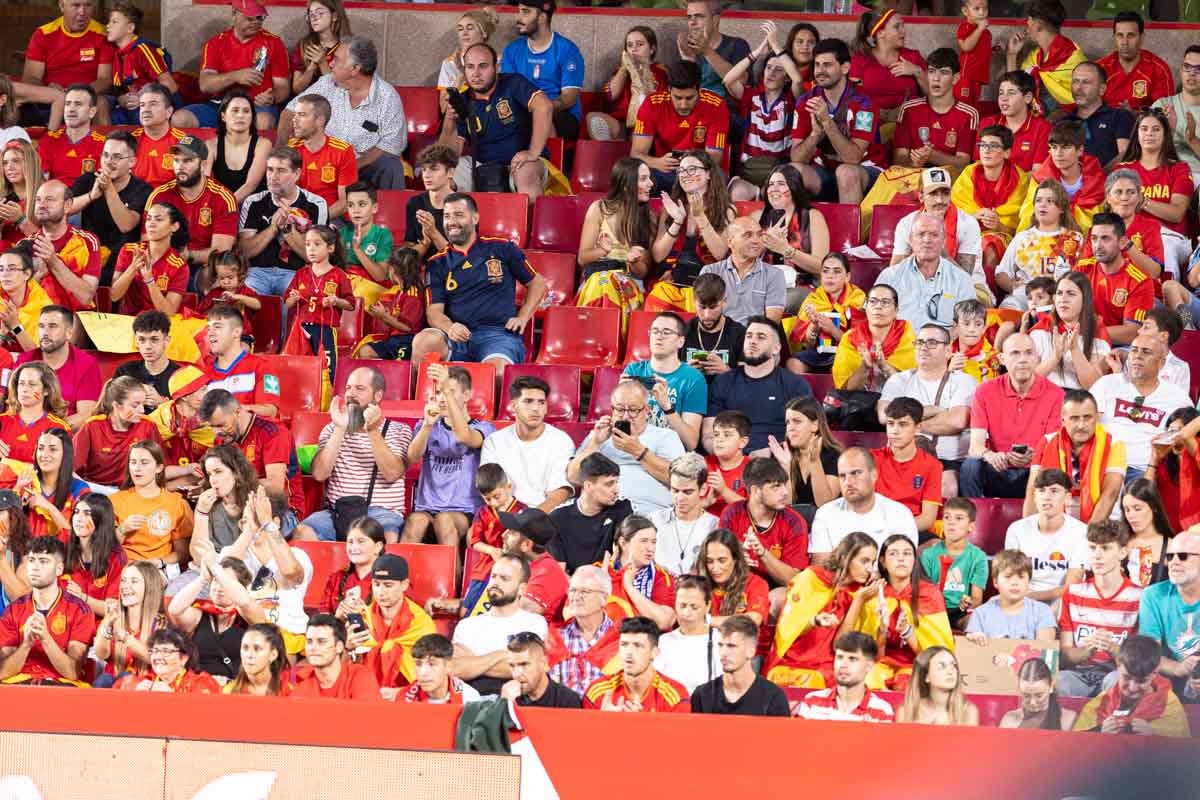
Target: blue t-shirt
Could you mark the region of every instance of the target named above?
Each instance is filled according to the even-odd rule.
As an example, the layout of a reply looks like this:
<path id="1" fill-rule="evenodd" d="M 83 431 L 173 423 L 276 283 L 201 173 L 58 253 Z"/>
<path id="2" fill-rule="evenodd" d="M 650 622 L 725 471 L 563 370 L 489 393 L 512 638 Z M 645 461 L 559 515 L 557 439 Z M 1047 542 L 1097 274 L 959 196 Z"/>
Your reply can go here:
<path id="1" fill-rule="evenodd" d="M 747 377 L 743 369 L 738 368 L 716 376 L 710 388 L 708 410 L 705 416 L 714 417 L 724 410 L 739 410 L 751 419 L 751 434 L 747 452 L 751 452 L 768 447 L 768 437 L 772 435 L 782 442 L 785 434 L 785 405 L 796 396 L 811 396 L 812 390 L 805 378 L 778 367 L 765 378 L 753 379 Z"/>
<path id="2" fill-rule="evenodd" d="M 1008 614 L 999 607 L 999 597 L 993 597 L 972 613 L 966 629 L 967 633 L 981 633 L 990 638 L 1035 639 L 1039 629 L 1056 628 L 1056 621 L 1050 607 L 1042 602 L 1026 597 L 1022 610 L 1015 614 Z"/>
<path id="3" fill-rule="evenodd" d="M 533 279 L 534 273 L 521 249 L 508 240 L 494 237 L 479 237 L 466 253 L 452 246 L 438 254 L 429 262 L 427 270 L 430 304 L 444 304 L 444 311 L 450 319 L 473 330 L 477 327 L 503 327 L 517 312 L 515 296 L 516 280 L 526 285 Z"/>
<path id="4" fill-rule="evenodd" d="M 482 504 L 482 500 L 475 488 L 474 479 L 479 466 L 480 450 L 471 448 L 460 442 L 446 422 L 438 422 L 429 433 L 414 502 L 414 510 L 432 512 L 459 511 L 472 516 Z M 485 438 L 496 430 L 490 422 L 470 420 L 469 427 L 478 431 Z M 423 419 L 417 423 L 413 433 L 420 431 L 424 424 Z"/>
<path id="5" fill-rule="evenodd" d="M 573 88 L 582 91 L 584 79 L 584 59 L 576 44 L 564 36 L 554 32 L 548 47 L 544 51 L 536 53 L 531 50 L 529 38 L 522 36 L 509 43 L 503 51 L 500 68 L 501 72 L 520 74 L 537 86 L 552 101 L 557 100 L 564 90 Z M 581 104 L 578 98 L 570 110 L 577 119 L 581 119 Z"/>
<path id="6" fill-rule="evenodd" d="M 696 60 L 701 69 L 701 88 L 713 92 L 726 99 L 731 109 L 736 110 L 738 102 L 729 96 L 725 88 L 722 76 L 712 67 L 704 56 L 697 56 Z M 752 53 L 749 45 L 743 38 L 723 35 L 715 50 L 718 55 L 731 65 L 735 65 Z"/>
<path id="7" fill-rule="evenodd" d="M 1200 613 L 1200 602 L 1189 605 L 1184 604 L 1175 585 L 1164 581 L 1145 588 L 1141 596 L 1139 611 L 1139 633 L 1160 642 L 1166 655 L 1176 660 L 1182 660 L 1190 655 L 1200 653 L 1200 632 L 1197 618 Z"/>
<path id="8" fill-rule="evenodd" d="M 650 360 L 629 363 L 624 370 L 624 375 L 643 378 L 657 375 L 667 382 L 670 401 L 678 413 L 696 413 L 702 416 L 706 413 L 708 402 L 708 392 L 707 383 L 702 373 L 690 365 L 681 363 L 677 369 L 670 373 L 658 373 L 653 370 Z M 649 424 L 665 428 L 669 426 L 656 400 L 651 397 Z"/>
<path id="9" fill-rule="evenodd" d="M 500 73 L 492 92 L 488 97 L 480 97 L 473 92 L 467 94 L 472 110 L 468 119 L 459 118 L 457 122 L 458 133 L 472 144 L 474 156 L 479 162 L 488 163 L 496 162 L 509 163 L 516 154 L 528 148 L 531 142 L 532 130 L 532 116 L 529 110 L 529 100 L 540 90 L 523 76 L 518 74 Z"/>

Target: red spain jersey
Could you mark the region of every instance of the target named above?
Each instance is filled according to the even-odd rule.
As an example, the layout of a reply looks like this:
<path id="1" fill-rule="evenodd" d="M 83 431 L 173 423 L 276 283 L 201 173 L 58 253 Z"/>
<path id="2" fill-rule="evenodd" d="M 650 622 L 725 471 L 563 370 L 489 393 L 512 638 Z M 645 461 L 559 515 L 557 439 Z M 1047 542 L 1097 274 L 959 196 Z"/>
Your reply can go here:
<path id="1" fill-rule="evenodd" d="M 370 570 L 364 577 L 359 577 L 356 569 L 351 565 L 333 572 L 328 578 L 319 608 L 323 613 L 335 613 L 338 606 L 353 589 L 358 589 L 359 596 L 364 604 L 371 603 L 373 580 Z"/>
<path id="2" fill-rule="evenodd" d="M 151 192 L 146 204 L 147 210 L 156 203 L 164 202 L 172 205 L 184 215 L 188 223 L 189 249 L 202 250 L 211 247 L 213 235 L 236 236 L 238 221 L 238 206 L 233 194 L 220 183 L 211 178 L 205 178 L 202 192 L 192 201 L 185 199 L 173 177 Z"/>
<path id="3" fill-rule="evenodd" d="M 705 148 L 723 151 L 727 149 L 730 118 L 728 107 L 720 96 L 707 90 L 702 90 L 692 113 L 685 117 L 677 114 L 668 91 L 660 91 L 646 98 L 638 111 L 633 133 L 637 136 L 653 137 L 653 151 L 661 157 L 676 149 L 682 151 Z"/>
<path id="4" fill-rule="evenodd" d="M 1137 63 L 1130 72 L 1125 71 L 1115 50 L 1097 61 L 1106 74 L 1108 80 L 1102 102 L 1113 107 L 1118 107 L 1125 102 L 1134 113 L 1151 106 L 1157 99 L 1175 94 L 1175 77 L 1169 65 L 1160 57 L 1146 49 L 1142 49 Z"/>
<path id="5" fill-rule="evenodd" d="M 125 477 L 129 449 L 135 443 L 142 440 L 150 440 L 161 445 L 161 437 L 155 424 L 145 416 L 138 420 L 126 431 L 116 431 L 107 415 L 95 415 L 86 420 L 74 437 L 75 461 L 77 474 L 86 481 L 107 486 L 120 486 Z"/>
<path id="6" fill-rule="evenodd" d="M 1190 198 L 1194 188 L 1191 172 L 1187 162 L 1178 161 L 1170 165 L 1161 164 L 1153 169 L 1146 168 L 1139 162 L 1121 162 L 1117 168 L 1129 168 L 1137 172 L 1141 178 L 1143 195 L 1145 199 L 1169 204 L 1172 195 L 1180 194 Z M 1188 219 L 1186 214 L 1179 223 L 1171 223 L 1151 217 L 1156 222 L 1187 237 Z M 1150 216 L 1143 210 L 1138 216 Z"/>
<path id="7" fill-rule="evenodd" d="M 82 600 L 60 590 L 58 598 L 46 609 L 42 610 L 46 618 L 46 629 L 53 640 L 65 652 L 72 641 L 90 645 L 95 635 L 96 619 L 90 607 Z M 23 639 L 25 625 L 35 610 L 33 595 L 28 594 L 9 605 L 0 617 L 0 648 L 18 647 Z M 64 679 L 51 663 L 40 640 L 35 640 L 19 675 L 26 676 L 27 681 L 60 680 Z"/>
<path id="8" fill-rule="evenodd" d="M 1108 327 L 1121 325 L 1128 321 L 1142 322 L 1154 302 L 1153 281 L 1143 272 L 1126 261 L 1115 274 L 1108 274 L 1094 258 L 1084 258 L 1077 262 L 1075 270 L 1087 276 L 1092 286 L 1097 315 L 1101 322 Z"/>
<path id="9" fill-rule="evenodd" d="M 158 139 L 151 138 L 143 128 L 139 127 L 130 132 L 138 142 L 133 171 L 134 175 L 154 187 L 158 187 L 174 179 L 173 158 L 170 149 L 187 134 L 179 128 L 169 127 L 165 135 Z"/>
<path id="10" fill-rule="evenodd" d="M 1131 222 L 1127 225 L 1126 234 L 1134 246 L 1153 259 L 1161 265 L 1165 262 L 1164 247 L 1162 239 L 1161 223 L 1143 211 L 1138 211 Z M 1089 236 L 1085 236 L 1084 245 L 1080 254 L 1080 259 L 1093 259 L 1093 251 Z"/>
<path id="11" fill-rule="evenodd" d="M 67 30 L 63 18 L 59 17 L 35 30 L 31 36 L 25 54 L 25 61 L 41 62 L 45 67 L 42 81 L 44 85 L 56 84 L 64 88 L 76 83 L 90 84 L 97 80 L 99 67 L 113 62 L 114 48 L 107 42 L 105 26 L 96 20 L 90 20 L 86 29 L 80 33 L 72 33 Z"/>
<path id="12" fill-rule="evenodd" d="M 119 598 L 120 574 L 128 562 L 125 551 L 118 545 L 111 555 L 104 576 L 97 578 L 93 576 L 91 571 L 86 568 L 81 564 L 72 572 L 60 577 L 60 583 L 65 587 L 68 579 L 75 582 L 88 598 L 100 601 Z"/>
<path id="13" fill-rule="evenodd" d="M 266 404 L 278 406 L 280 398 L 280 388 L 278 376 L 271 373 L 267 367 L 258 357 L 245 351 L 227 368 L 223 369 L 218 367 L 213 356 L 206 356 L 199 366 L 210 374 L 211 381 L 207 388 L 218 388 L 228 390 L 242 405 L 261 405 Z"/>
<path id="14" fill-rule="evenodd" d="M 33 463 L 38 439 L 44 431 L 56 428 L 69 431 L 69 426 L 64 420 L 52 414 L 45 414 L 31 424 L 24 423 L 16 412 L 7 412 L 0 415 L 0 440 L 9 446 L 8 459 L 29 463 Z"/>
<path id="15" fill-rule="evenodd" d="M 743 614 L 748 613 L 758 613 L 764 622 L 769 618 L 770 607 L 769 588 L 765 580 L 755 574 L 749 574 L 743 596 L 736 605 L 732 612 L 722 610 L 726 593 L 723 587 L 714 587 L 710 610 L 711 615 L 720 616 L 732 613 Z"/>
<path id="16" fill-rule="evenodd" d="M 163 49 L 145 39 L 139 37 L 122 48 L 117 49 L 115 53 L 113 75 L 113 86 L 119 92 L 138 92 L 147 84 L 157 82 L 160 75 L 168 72 Z"/>
<path id="17" fill-rule="evenodd" d="M 687 689 L 680 683 L 654 670 L 649 687 L 641 697 L 630 697 L 626 687 L 623 672 L 601 678 L 588 686 L 583 699 L 583 709 L 623 711 L 626 700 L 640 704 L 640 712 L 659 713 L 690 713 L 690 705 Z"/>
<path id="18" fill-rule="evenodd" d="M 986 85 L 991 83 L 992 39 L 991 30 L 984 30 L 972 50 L 968 51 L 961 50 L 961 44 L 959 51 L 961 81 L 977 85 Z M 960 43 L 972 34 L 977 26 L 969 21 L 964 21 L 959 24 L 956 34 L 956 40 Z"/>
<path id="19" fill-rule="evenodd" d="M 70 186 L 84 173 L 95 171 L 99 164 L 106 137 L 92 129 L 79 142 L 73 142 L 68 138 L 65 127 L 45 134 L 38 142 L 38 154 L 44 172 L 52 179 L 61 181 Z"/>
<path id="20" fill-rule="evenodd" d="M 887 155 L 879 134 L 880 119 L 872 99 L 847 82 L 842 94 L 835 105 L 831 105 L 823 89 L 815 87 L 798 99 L 791 138 L 793 142 L 802 141 L 812 133 L 812 119 L 805 107 L 810 98 L 816 97 L 825 102 L 828 112 L 843 135 L 853 140 L 868 144 L 863 160 L 881 167 L 886 166 Z M 818 157 L 825 169 L 832 171 L 841 163 L 829 139 L 825 136 L 817 146 Z"/>
<path id="21" fill-rule="evenodd" d="M 189 271 L 187 262 L 170 247 L 151 267 L 152 276 L 159 291 L 165 296 L 170 292 L 174 292 L 182 296 L 187 290 Z M 138 274 L 119 302 L 118 313 L 134 316 L 142 312 L 154 309 L 148 286 Z M 120 274 L 131 267 L 132 259 L 142 244 L 127 244 L 122 247 L 116 262 L 114 275 Z"/>
<path id="22" fill-rule="evenodd" d="M 300 324 L 314 324 L 337 329 L 340 323 L 342 311 L 338 308 L 321 306 L 321 300 L 325 297 L 334 297 L 353 302 L 353 289 L 348 275 L 342 269 L 335 267 L 318 276 L 309 264 L 296 272 L 284 295 L 285 299 L 292 291 L 299 292 L 301 299 L 293 308 L 296 315 L 296 322 Z"/>
<path id="23" fill-rule="evenodd" d="M 1011 162 L 1026 172 L 1031 172 L 1035 167 L 1045 162 L 1049 155 L 1049 138 L 1051 127 L 1047 120 L 1030 112 L 1019 130 L 1013 131 L 1014 142 L 1011 152 Z M 980 131 L 992 125 L 1006 126 L 1004 116 L 997 114 L 982 120 L 979 125 Z M 978 161 L 979 155 L 976 148 L 974 160 Z"/>
<path id="24" fill-rule="evenodd" d="M 927 501 L 942 505 L 942 465 L 937 459 L 918 447 L 913 458 L 905 462 L 897 461 L 889 447 L 871 449 L 878 471 L 876 492 L 906 506 L 915 517 L 922 512 L 922 503 Z"/>
<path id="25" fill-rule="evenodd" d="M 348 662 L 342 662 L 337 678 L 328 689 L 321 686 L 313 668 L 308 665 L 299 666 L 294 672 L 296 681 L 289 696 L 304 698 L 329 698 L 360 701 L 381 701 L 378 683 L 371 671 L 362 665 Z"/>
<path id="26" fill-rule="evenodd" d="M 926 99 L 915 99 L 907 102 L 901 107 L 893 144 L 895 148 L 918 149 L 929 143 L 937 151 L 951 156 L 957 153 L 973 154 L 979 125 L 978 111 L 972 106 L 957 102 L 945 113 L 936 112 Z"/>
<path id="27" fill-rule="evenodd" d="M 1104 630 L 1111 634 L 1118 646 L 1130 635 L 1138 632 L 1138 615 L 1142 589 L 1127 577 L 1123 577 L 1122 583 L 1112 595 L 1103 596 L 1092 578 L 1086 581 L 1067 586 L 1063 598 L 1060 613 L 1059 626 L 1061 631 L 1071 633 L 1073 644 L 1081 648 L 1085 640 L 1097 631 Z M 1101 665 L 1111 665 L 1113 661 L 1112 654 L 1102 650 L 1096 650 L 1086 663 Z"/>
<path id="28" fill-rule="evenodd" d="M 409 331 L 414 333 L 420 331 L 425 325 L 425 295 L 415 287 L 411 287 L 407 290 L 402 290 L 397 286 L 393 286 L 380 294 L 379 299 L 385 310 L 399 321 L 406 323 L 409 327 Z M 393 330 L 391 334 L 399 334 L 399 331 Z"/>
<path id="29" fill-rule="evenodd" d="M 495 510 L 486 504 L 477 511 L 468 533 L 468 546 L 472 547 L 469 581 L 488 581 L 494 561 L 491 556 L 472 548 L 473 544 L 481 543 L 502 549 L 504 529 Z M 527 508 L 524 504 L 514 498 L 504 512 L 515 514 Z"/>
<path id="30" fill-rule="evenodd" d="M 69 225 L 61 237 L 51 242 L 60 258 L 69 269 L 80 277 L 93 277 L 99 280 L 101 272 L 100 244 L 94 235 L 73 226 Z M 86 306 L 78 301 L 75 295 L 66 290 L 49 271 L 39 282 L 49 297 L 52 303 L 64 306 L 74 311 L 86 310 L 94 307 L 94 302 Z"/>
<path id="31" fill-rule="evenodd" d="M 253 86 L 238 86 L 252 97 L 273 86 L 272 79 L 285 79 L 290 81 L 290 68 L 286 48 L 278 36 L 262 29 L 247 41 L 240 41 L 231 29 L 227 29 L 206 41 L 201 49 L 200 70 L 225 73 L 245 68 L 254 68 L 259 61 L 266 59 L 262 82 Z"/>
<path id="32" fill-rule="evenodd" d="M 346 141 L 327 135 L 323 146 L 315 152 L 309 150 L 303 139 L 293 138 L 288 140 L 288 146 L 297 150 L 302 156 L 302 170 L 299 183 L 301 187 L 322 197 L 331 208 L 338 200 L 338 188 L 349 186 L 358 180 L 358 172 L 356 156 L 354 151 Z"/>
<path id="33" fill-rule="evenodd" d="M 749 495 L 743 480 L 744 470 L 750 459 L 745 455 L 735 467 L 728 469 L 722 468 L 715 456 L 709 455 L 706 460 L 709 473 L 719 472 L 726 486 L 744 499 Z M 713 515 L 720 518 L 727 504 L 722 498 L 717 497 L 707 510 Z"/>
<path id="34" fill-rule="evenodd" d="M 260 480 L 266 478 L 266 466 L 274 464 L 281 464 L 285 465 L 291 507 L 295 509 L 305 508 L 305 501 L 298 461 L 296 457 L 293 437 L 290 431 L 279 422 L 255 414 L 246 432 L 235 442 L 254 468 Z"/>
<path id="35" fill-rule="evenodd" d="M 730 529 L 743 544 L 749 531 L 754 530 L 759 541 L 768 552 L 785 563 L 797 569 L 803 569 L 809 565 L 808 548 L 809 536 L 806 521 L 796 512 L 789 507 L 777 512 L 771 526 L 764 532 L 752 520 L 748 510 L 748 500 L 728 505 L 720 519 L 720 527 Z M 746 551 L 746 558 L 756 574 L 766 580 L 770 580 L 765 568 L 754 554 Z"/>

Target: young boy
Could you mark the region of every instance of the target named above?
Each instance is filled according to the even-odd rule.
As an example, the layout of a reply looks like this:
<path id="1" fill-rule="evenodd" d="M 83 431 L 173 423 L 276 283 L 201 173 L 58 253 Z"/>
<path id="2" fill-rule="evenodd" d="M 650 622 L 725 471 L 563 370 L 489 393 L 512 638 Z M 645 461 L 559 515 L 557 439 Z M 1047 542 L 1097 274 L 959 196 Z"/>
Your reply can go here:
<path id="1" fill-rule="evenodd" d="M 1118 521 L 1106 519 L 1089 524 L 1087 534 L 1091 579 L 1067 587 L 1063 597 L 1060 619 L 1060 670 L 1055 688 L 1061 696 L 1092 697 L 1116 683 L 1117 675 L 1113 656 L 1126 638 L 1137 632 L 1141 588 L 1124 575 L 1122 566 L 1128 555 L 1129 529 Z"/>
<path id="2" fill-rule="evenodd" d="M 961 9 L 964 19 L 957 29 L 956 40 L 960 53 L 961 75 L 953 90 L 955 99 L 972 106 L 978 106 L 982 87 L 991 84 L 990 75 L 992 48 L 992 36 L 988 26 L 989 0 L 964 0 Z"/>
<path id="3" fill-rule="evenodd" d="M 726 300 L 726 286 L 724 280 L 717 274 L 698 275 L 693 286 L 697 315 L 686 324 L 683 349 L 684 360 L 702 373 L 710 384 L 715 376 L 735 368 L 741 360 L 742 346 L 745 334 L 745 326 L 725 316 Z"/>
<path id="4" fill-rule="evenodd" d="M 166 351 L 169 344 L 171 323 L 167 315 L 158 310 L 148 310 L 139 314 L 132 323 L 134 337 L 141 360 L 128 361 L 117 367 L 114 377 L 132 376 L 142 383 L 146 393 L 144 413 L 149 414 L 160 405 L 170 399 L 170 378 L 181 366 L 166 358 Z"/>
<path id="5" fill-rule="evenodd" d="M 951 344 L 951 359 L 948 366 L 952 370 L 961 370 L 981 383 L 999 376 L 1000 372 L 999 354 L 986 337 L 987 323 L 987 308 L 975 298 L 957 302 L 954 307 L 954 338 Z"/>
<path id="6" fill-rule="evenodd" d="M 1088 556 L 1085 524 L 1066 513 L 1073 486 L 1071 478 L 1062 469 L 1039 469 L 1032 479 L 1035 513 L 1013 522 L 1005 534 L 1005 548 L 1023 552 L 1032 559 L 1032 590 L 1034 598 L 1047 603 L 1056 603 L 1067 586 L 1082 580 Z"/>
<path id="7" fill-rule="evenodd" d="M 939 584 L 942 591 L 951 625 L 956 630 L 962 630 L 969 613 L 981 603 L 989 572 L 987 557 L 983 550 L 967 540 L 975 528 L 976 508 L 968 498 L 955 497 L 947 500 L 943 512 L 943 539 L 922 550 L 920 557 L 922 567 L 929 579 Z"/>
<path id="8" fill-rule="evenodd" d="M 990 638 L 1034 639 L 1051 641 L 1055 639 L 1056 627 L 1052 611 L 1047 604 L 1028 598 L 1032 573 L 1032 560 L 1020 551 L 1007 549 L 998 553 L 992 560 L 992 575 L 998 594 L 973 612 L 966 626 L 966 639 L 983 647 Z"/>
<path id="9" fill-rule="evenodd" d="M 937 48 L 927 58 L 928 93 L 926 97 L 910 100 L 902 105 L 895 133 L 893 163 L 900 166 L 925 167 L 942 166 L 958 170 L 969 164 L 974 152 L 979 120 L 978 111 L 973 107 L 956 101 L 953 90 L 960 73 L 958 54 L 952 48 Z"/>
<path id="10" fill-rule="evenodd" d="M 790 334 L 788 344 L 794 357 L 789 362 L 789 368 L 795 366 L 798 372 L 827 372 L 832 366 L 838 343 L 850 326 L 852 314 L 861 317 L 866 300 L 865 291 L 850 283 L 849 263 L 842 258 L 826 256 L 820 267 L 820 286 L 807 296 Z"/>
<path id="11" fill-rule="evenodd" d="M 393 235 L 389 229 L 374 222 L 374 218 L 378 211 L 378 197 L 376 188 L 369 182 L 359 181 L 350 185 L 346 191 L 347 214 L 351 224 L 340 227 L 340 234 L 346 257 L 345 269 L 350 276 L 355 295 L 363 298 L 365 305 L 370 305 L 377 300 L 381 291 L 392 283 L 388 265 L 393 248 Z"/>
<path id="12" fill-rule="evenodd" d="M 526 505 L 515 499 L 513 484 L 499 464 L 481 464 L 475 476 L 475 487 L 485 503 L 477 512 L 468 534 L 468 545 L 475 553 L 469 576 L 468 589 L 461 605 L 462 616 L 470 616 L 488 584 L 495 559 L 501 555 L 504 529 L 499 518 L 499 512 L 518 513 L 525 509 Z"/>
<path id="13" fill-rule="evenodd" d="M 712 502 L 708 509 L 709 513 L 719 517 L 727 505 L 746 499 L 748 495 L 743 480 L 743 471 L 750 458 L 744 452 L 750 440 L 752 424 L 746 415 L 738 411 L 723 411 L 714 418 L 713 431 L 713 453 L 707 457 L 708 481 Z"/>
<path id="14" fill-rule="evenodd" d="M 1033 77 L 1023 70 L 1012 70 L 1001 75 L 998 82 L 997 102 L 999 113 L 981 120 L 981 130 L 996 124 L 1008 129 L 1013 134 L 1013 144 L 1011 154 L 1011 162 L 1027 173 L 1046 160 L 1049 154 L 1048 141 L 1052 126 L 1044 118 L 1036 113 L 1034 107 L 1034 96 L 1037 88 Z"/>
<path id="15" fill-rule="evenodd" d="M 1128 734 L 1185 737 L 1190 736 L 1189 722 L 1181 702 L 1172 690 L 1170 680 L 1157 673 L 1163 654 L 1160 643 L 1146 636 L 1130 635 L 1119 647 L 1116 656 L 1118 678 L 1113 686 L 1088 702 L 1080 712 L 1073 727 L 1074 731 L 1089 731 L 1110 734 Z"/>
<path id="16" fill-rule="evenodd" d="M 954 182 L 951 193 L 951 202 L 962 211 L 974 217 L 980 226 L 982 257 L 985 273 L 994 271 L 1012 240 L 1019 218 L 1020 208 L 1028 189 L 1028 176 L 1012 163 L 1013 133 L 1001 125 L 992 125 L 980 131 L 978 161 L 967 166 Z"/>
<path id="17" fill-rule="evenodd" d="M 171 73 L 163 47 L 139 35 L 144 12 L 130 2 L 118 2 L 111 7 L 106 28 L 106 40 L 116 48 L 113 67 L 113 90 L 116 94 L 111 103 L 110 120 L 113 125 L 139 125 L 139 93 L 146 84 L 158 82 L 174 95 L 178 94 L 178 87 Z"/>
<path id="18" fill-rule="evenodd" d="M 453 676 L 451 668 L 454 651 L 452 640 L 439 634 L 427 634 L 414 643 L 412 653 L 416 680 L 401 694 L 402 702 L 459 705 L 480 700 L 480 696 L 477 690 Z"/>
<path id="19" fill-rule="evenodd" d="M 424 260 L 448 246 L 443 225 L 443 211 L 445 199 L 454 191 L 454 176 L 458 163 L 458 155 L 446 145 L 433 144 L 421 151 L 417 158 L 417 166 L 425 191 L 410 198 L 406 204 L 404 241 L 416 249 Z"/>
<path id="20" fill-rule="evenodd" d="M 1026 196 L 1021 208 L 1018 229 L 1022 230 L 1030 226 L 1033 216 L 1033 207 L 1037 188 L 1043 180 L 1052 179 L 1062 184 L 1070 200 L 1070 211 L 1080 229 L 1085 231 L 1091 229 L 1093 215 L 1102 211 L 1105 201 L 1105 172 L 1096 157 L 1085 154 L 1086 128 L 1082 122 L 1075 120 L 1063 120 L 1054 125 L 1049 138 L 1050 157 L 1035 168 L 1030 177 Z"/>
<path id="21" fill-rule="evenodd" d="M 870 450 L 875 459 L 878 476 L 875 489 L 878 493 L 904 505 L 913 515 L 919 532 L 931 532 L 942 504 L 942 466 L 938 459 L 916 445 L 923 414 L 923 405 L 913 398 L 899 397 L 889 403 L 884 411 L 886 422 L 887 446 Z"/>
<path id="22" fill-rule="evenodd" d="M 669 468 L 669 485 L 672 497 L 672 508 L 656 510 L 648 517 L 658 531 L 655 562 L 677 575 L 683 575 L 692 571 L 706 536 L 718 526 L 718 518 L 704 509 L 708 471 L 704 457 L 693 452 L 678 457 L 671 462 Z"/>
<path id="23" fill-rule="evenodd" d="M 1034 78 L 1038 90 L 1037 95 L 1044 113 L 1048 115 L 1057 110 L 1059 106 L 1072 104 L 1073 100 L 1071 86 L 1073 69 L 1087 59 L 1079 45 L 1061 34 L 1060 29 L 1066 18 L 1066 11 L 1061 0 L 1034 0 L 1026 7 L 1026 31 L 1020 31 L 1009 37 L 1007 45 L 1007 70 L 1024 70 Z M 1018 59 L 1027 40 L 1032 40 L 1038 46 L 1027 52 L 1018 64 Z"/>

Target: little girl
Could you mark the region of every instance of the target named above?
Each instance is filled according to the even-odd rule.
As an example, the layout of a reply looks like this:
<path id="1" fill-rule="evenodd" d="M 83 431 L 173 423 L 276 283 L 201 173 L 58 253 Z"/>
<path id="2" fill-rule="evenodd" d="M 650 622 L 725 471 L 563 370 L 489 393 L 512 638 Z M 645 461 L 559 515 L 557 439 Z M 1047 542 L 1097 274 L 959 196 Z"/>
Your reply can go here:
<path id="1" fill-rule="evenodd" d="M 421 257 L 412 247 L 401 247 L 394 250 L 389 261 L 389 272 L 394 285 L 380 295 L 378 301 L 365 310 L 376 322 L 375 329 L 388 331 L 369 335 L 362 340 L 356 350 L 357 357 L 402 360 L 410 357 L 414 335 L 424 328 L 425 289 L 421 276 Z"/>
<path id="2" fill-rule="evenodd" d="M 324 347 L 331 381 L 336 365 L 337 344 L 335 332 L 340 324 L 341 312 L 353 308 L 353 291 L 349 277 L 340 265 L 345 263 L 343 247 L 336 231 L 330 226 L 314 226 L 305 233 L 306 266 L 297 271 L 288 288 L 285 298 L 286 308 L 294 310 L 294 324 L 307 340 L 309 352 L 319 354 Z"/>
<path id="3" fill-rule="evenodd" d="M 241 310 L 244 323 L 244 329 L 247 333 L 252 330 L 250 312 L 256 312 L 262 309 L 262 303 L 256 291 L 245 285 L 248 268 L 247 260 L 236 250 L 211 252 L 205 271 L 205 276 L 208 281 L 212 281 L 212 287 L 199 302 L 196 310 L 201 314 L 206 314 L 216 303 L 224 303 L 236 306 Z"/>

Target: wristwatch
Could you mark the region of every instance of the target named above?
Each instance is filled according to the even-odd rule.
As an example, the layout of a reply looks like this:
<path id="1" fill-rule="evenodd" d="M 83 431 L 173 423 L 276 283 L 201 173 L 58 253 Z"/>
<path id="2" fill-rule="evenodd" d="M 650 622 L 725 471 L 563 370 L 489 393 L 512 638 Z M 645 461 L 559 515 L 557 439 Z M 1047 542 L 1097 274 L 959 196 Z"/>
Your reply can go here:
<path id="1" fill-rule="evenodd" d="M 17 324 L 10 329 L 11 334 L 15 337 L 23 333 L 25 330 L 21 324 Z"/>

